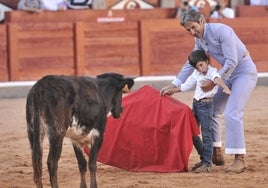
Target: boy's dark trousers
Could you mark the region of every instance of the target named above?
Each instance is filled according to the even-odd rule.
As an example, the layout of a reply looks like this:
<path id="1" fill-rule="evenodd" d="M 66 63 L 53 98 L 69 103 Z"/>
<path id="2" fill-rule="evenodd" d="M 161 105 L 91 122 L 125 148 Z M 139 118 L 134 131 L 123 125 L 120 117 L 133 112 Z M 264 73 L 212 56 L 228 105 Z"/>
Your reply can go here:
<path id="1" fill-rule="evenodd" d="M 201 162 L 203 158 L 203 156 L 202 158 L 203 154 L 203 144 L 200 137 L 198 136 L 199 135 L 195 136 L 191 139 L 193 139 L 193 144 L 199 155 L 200 157 Z"/>

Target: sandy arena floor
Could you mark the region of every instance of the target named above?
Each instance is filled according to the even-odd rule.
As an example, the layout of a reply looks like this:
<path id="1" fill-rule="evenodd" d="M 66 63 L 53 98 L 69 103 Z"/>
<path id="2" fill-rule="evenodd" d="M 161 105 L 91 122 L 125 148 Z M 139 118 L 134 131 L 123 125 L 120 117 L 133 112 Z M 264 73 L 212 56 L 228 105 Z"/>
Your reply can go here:
<path id="1" fill-rule="evenodd" d="M 268 87 L 262 86 L 258 86 L 254 92 L 247 107 L 244 120 L 245 124 L 245 131 L 247 147 L 247 151 L 246 160 L 248 168 L 246 172 L 239 174 L 227 174 L 223 172 L 224 167 L 213 167 L 213 173 L 207 174 L 195 174 L 190 172 L 178 173 L 152 173 L 130 172 L 98 163 L 97 177 L 99 188 L 153 188 L 204 187 L 208 188 L 213 187 L 248 188 L 255 187 L 262 188 L 267 187 L 268 183 L 268 99 L 267 95 L 268 91 Z M 20 99 L 0 99 L 0 129 L 1 127 L 0 136 L 0 188 L 34 188 L 30 149 L 26 133 L 25 112 L 25 98 Z M 60 187 L 65 188 L 70 188 L 79 187 L 80 178 L 74 153 L 69 139 L 65 139 L 61 158 L 59 164 L 58 178 Z M 43 182 L 45 188 L 50 186 L 46 164 L 47 150 L 47 141 L 44 152 L 43 169 Z M 176 94 L 174 97 L 191 106 L 192 92 Z M 189 163 L 189 168 L 198 161 L 197 153 L 193 150 Z M 229 165 L 233 156 L 226 156 L 226 163 Z M 223 138 L 224 136 L 224 126 L 223 128 Z M 88 174 L 88 183 L 89 181 L 89 172 Z"/>

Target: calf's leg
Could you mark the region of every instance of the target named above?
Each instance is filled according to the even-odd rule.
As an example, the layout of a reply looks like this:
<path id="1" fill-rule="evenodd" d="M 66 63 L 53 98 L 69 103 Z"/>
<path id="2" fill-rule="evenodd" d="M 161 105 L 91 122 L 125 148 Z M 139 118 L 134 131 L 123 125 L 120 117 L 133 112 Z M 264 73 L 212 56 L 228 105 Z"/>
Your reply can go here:
<path id="1" fill-rule="evenodd" d="M 80 173 L 81 177 L 80 186 L 80 188 L 87 188 L 86 179 L 85 175 L 87 170 L 87 162 L 81 150 L 77 146 L 73 144 L 73 149 L 74 149 L 77 160 Z"/>
<path id="2" fill-rule="evenodd" d="M 50 144 L 48 157 L 47 159 L 47 163 L 50 179 L 51 186 L 52 188 L 56 188 L 60 187 L 58 185 L 57 176 L 58 162 L 60 158 L 61 152 L 62 150 L 63 136 L 59 135 L 51 134 L 49 136 L 49 144 Z"/>
<path id="3" fill-rule="evenodd" d="M 90 173 L 90 188 L 97 188 L 96 174 L 97 168 L 97 157 L 98 153 L 103 141 L 103 136 L 101 135 L 100 137 L 96 138 L 94 143 L 91 148 L 89 158 L 88 164 Z"/>

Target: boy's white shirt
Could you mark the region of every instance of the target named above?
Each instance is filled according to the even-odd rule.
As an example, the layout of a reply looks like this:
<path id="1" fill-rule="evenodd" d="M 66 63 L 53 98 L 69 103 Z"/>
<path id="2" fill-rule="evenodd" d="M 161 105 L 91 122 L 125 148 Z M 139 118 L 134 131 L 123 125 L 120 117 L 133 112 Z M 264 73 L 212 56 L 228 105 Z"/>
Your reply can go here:
<path id="1" fill-rule="evenodd" d="M 181 91 L 187 91 L 193 89 L 195 86 L 194 97 L 197 100 L 199 100 L 203 98 L 212 98 L 216 93 L 218 89 L 218 87 L 217 85 L 211 90 L 207 92 L 204 92 L 201 88 L 202 83 L 207 80 L 210 80 L 214 82 L 215 84 L 215 81 L 214 81 L 216 77 L 221 78 L 221 77 L 216 68 L 209 65 L 208 66 L 208 70 L 206 75 L 204 75 L 201 73 L 200 73 L 195 69 L 194 71 L 180 87 Z"/>

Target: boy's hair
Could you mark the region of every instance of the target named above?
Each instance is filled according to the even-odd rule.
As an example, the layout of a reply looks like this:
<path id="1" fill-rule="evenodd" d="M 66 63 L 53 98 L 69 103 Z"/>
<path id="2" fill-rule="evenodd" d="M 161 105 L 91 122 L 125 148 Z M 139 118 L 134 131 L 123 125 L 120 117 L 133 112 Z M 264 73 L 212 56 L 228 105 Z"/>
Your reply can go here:
<path id="1" fill-rule="evenodd" d="M 189 55 L 188 58 L 190 65 L 191 65 L 195 68 L 197 63 L 201 61 L 205 61 L 209 62 L 209 59 L 205 52 L 202 50 L 196 50 L 192 51 Z"/>

